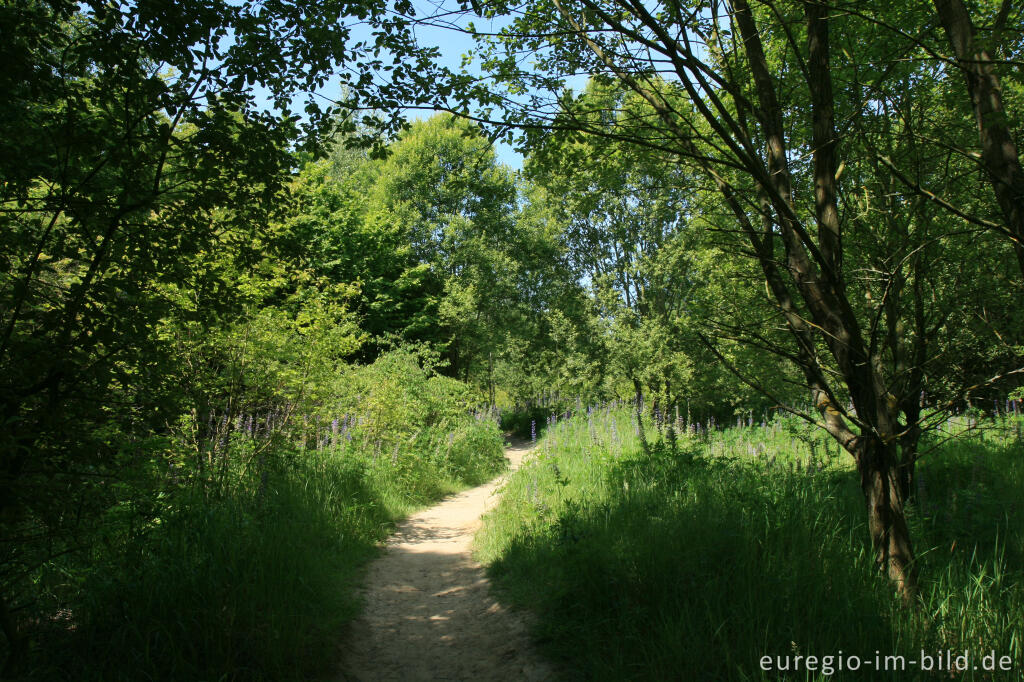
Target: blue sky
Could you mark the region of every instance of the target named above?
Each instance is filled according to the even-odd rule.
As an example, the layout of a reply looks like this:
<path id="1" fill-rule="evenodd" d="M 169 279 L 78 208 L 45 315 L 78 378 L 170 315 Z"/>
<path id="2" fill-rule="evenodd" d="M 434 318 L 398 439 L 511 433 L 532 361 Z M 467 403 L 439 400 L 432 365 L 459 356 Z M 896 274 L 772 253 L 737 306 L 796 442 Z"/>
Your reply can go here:
<path id="1" fill-rule="evenodd" d="M 439 64 L 454 70 L 460 69 L 464 55 L 474 49 L 476 45 L 471 36 L 457 30 L 434 26 L 418 25 L 415 30 L 420 45 L 437 47 L 439 51 Z M 509 145 L 499 141 L 495 146 L 497 155 L 500 162 L 517 169 L 522 168 L 522 156 Z M 422 1 L 416 3 L 417 16 L 421 18 L 432 16 L 437 12 L 458 5 L 450 0 L 438 2 Z M 473 20 L 477 28 L 483 31 L 497 31 L 504 22 L 487 20 L 474 17 L 466 17 L 460 22 L 462 26 L 468 21 Z M 340 80 L 333 77 L 328 84 L 316 93 L 324 98 L 333 99 L 341 95 Z M 352 31 L 352 41 L 364 39 L 372 40 L 372 36 L 364 25 L 354 25 Z M 408 120 L 425 119 L 431 117 L 432 112 L 425 110 L 406 110 Z M 261 92 L 262 88 L 255 86 L 257 101 L 267 102 L 266 96 Z M 302 94 L 295 98 L 296 103 L 305 98 Z"/>
<path id="2" fill-rule="evenodd" d="M 427 26 L 417 26 L 416 33 L 421 45 L 438 47 L 440 54 L 439 63 L 457 71 L 462 63 L 463 56 L 475 48 L 476 44 L 472 37 L 459 31 Z M 517 169 L 522 168 L 522 156 L 506 143 L 496 142 L 495 147 L 499 161 Z M 496 31 L 505 23 L 472 17 L 472 21 L 479 30 L 487 32 Z M 422 17 L 430 12 L 450 6 L 451 2 L 444 3 L 418 2 L 417 11 Z M 409 112 L 410 119 L 425 119 L 431 116 L 430 112 L 420 110 Z"/>

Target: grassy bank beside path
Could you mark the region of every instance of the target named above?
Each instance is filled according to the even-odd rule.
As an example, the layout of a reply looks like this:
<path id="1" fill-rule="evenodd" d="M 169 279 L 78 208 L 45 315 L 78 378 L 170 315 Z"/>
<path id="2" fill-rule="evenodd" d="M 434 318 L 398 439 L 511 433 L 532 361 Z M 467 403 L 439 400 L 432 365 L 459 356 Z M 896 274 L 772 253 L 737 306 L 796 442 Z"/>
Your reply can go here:
<path id="1" fill-rule="evenodd" d="M 1024 493 L 1024 452 L 1012 420 L 1000 420 L 938 447 L 920 463 L 917 492 L 909 513 L 923 576 L 921 609 L 902 609 L 872 565 L 863 501 L 853 467 L 826 440 L 796 423 L 780 419 L 761 426 L 695 432 L 663 440 L 648 426 L 649 452 L 643 450 L 634 416 L 625 410 L 605 410 L 559 422 L 537 443 L 538 457 L 515 474 L 476 539 L 477 551 L 505 599 L 539 614 L 538 634 L 550 656 L 583 679 L 802 680 L 849 679 L 934 679 L 920 672 L 920 651 L 969 652 L 971 667 L 989 653 L 1012 658 L 1012 672 L 965 671 L 952 678 L 969 680 L 1022 679 L 1024 611 L 1024 525 L 1019 517 Z M 875 654 L 906 656 L 905 670 L 876 675 Z M 839 653 L 866 661 L 858 672 L 840 669 Z M 945 432 L 965 429 L 964 420 L 950 420 Z M 797 655 L 804 657 L 799 672 L 791 668 Z M 761 664 L 764 656 L 772 657 L 766 672 Z M 810 671 L 807 656 L 819 657 Z"/>

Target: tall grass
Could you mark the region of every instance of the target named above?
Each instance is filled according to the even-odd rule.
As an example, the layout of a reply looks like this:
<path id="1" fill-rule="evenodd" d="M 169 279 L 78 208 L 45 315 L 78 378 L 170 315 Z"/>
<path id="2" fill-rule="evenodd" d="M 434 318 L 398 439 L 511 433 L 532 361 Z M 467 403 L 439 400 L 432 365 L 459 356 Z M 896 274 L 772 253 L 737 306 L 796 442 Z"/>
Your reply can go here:
<path id="1" fill-rule="evenodd" d="M 965 671 L 954 679 L 1020 679 L 1024 658 L 1021 634 L 1024 621 L 1024 526 L 1019 517 L 1024 481 L 1024 454 L 1010 420 L 984 436 L 972 431 L 926 455 L 919 468 L 923 489 L 909 511 L 924 578 L 920 610 L 904 609 L 872 566 L 863 498 L 853 468 L 823 437 L 788 419 L 723 430 L 690 427 L 682 437 L 662 436 L 648 425 L 644 449 L 634 412 L 607 408 L 559 422 L 540 440 L 533 459 L 509 480 L 502 501 L 486 518 L 476 544 L 497 585 L 512 602 L 537 611 L 539 638 L 572 678 L 605 679 L 757 680 L 764 679 L 918 679 L 917 665 L 883 675 L 872 670 L 823 672 L 820 659 L 815 672 L 765 672 L 760 664 L 762 656 L 797 655 L 901 655 L 917 662 L 921 651 L 969 650 L 972 666 L 992 650 L 1013 659 L 1013 672 Z M 948 423 L 947 430 L 965 430 L 965 419 Z"/>
<path id="2" fill-rule="evenodd" d="M 414 363 L 386 363 L 352 380 L 360 395 L 339 418 L 298 417 L 257 420 L 241 417 L 228 421 L 199 451 L 188 452 L 176 443 L 153 470 L 149 487 L 149 499 L 127 499 L 93 537 L 83 538 L 87 553 L 55 558 L 38 576 L 40 618 L 31 624 L 34 644 L 27 680 L 301 680 L 331 677 L 340 663 L 338 647 L 345 625 L 360 609 L 353 590 L 360 572 L 396 520 L 446 494 L 493 477 L 504 466 L 503 439 L 494 420 L 450 399 L 455 388 L 439 376 L 427 379 Z M 418 392 L 414 401 L 400 395 L 411 386 Z"/>

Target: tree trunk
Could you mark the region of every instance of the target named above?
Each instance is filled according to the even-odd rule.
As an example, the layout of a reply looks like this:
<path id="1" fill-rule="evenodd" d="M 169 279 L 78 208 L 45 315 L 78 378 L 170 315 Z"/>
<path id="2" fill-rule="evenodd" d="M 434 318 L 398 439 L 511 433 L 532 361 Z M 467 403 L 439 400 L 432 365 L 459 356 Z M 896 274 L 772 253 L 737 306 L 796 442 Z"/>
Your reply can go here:
<path id="1" fill-rule="evenodd" d="M 1015 143 L 1007 123 L 1008 117 L 1001 98 L 1001 87 L 997 75 L 993 72 L 990 52 L 976 44 L 974 27 L 967 9 L 962 0 L 934 0 L 937 13 L 946 32 L 957 62 L 964 74 L 978 128 L 982 150 L 982 163 L 993 189 L 1005 223 L 1006 233 L 1012 242 L 1023 275 L 1024 273 L 1024 175 Z"/>
<path id="2" fill-rule="evenodd" d="M 918 590 L 918 573 L 905 513 L 905 471 L 900 460 L 898 445 L 886 444 L 874 439 L 865 439 L 858 444 L 857 464 L 868 513 L 868 526 L 877 566 L 891 581 L 904 601 L 909 602 L 916 597 Z"/>
<path id="3" fill-rule="evenodd" d="M 494 409 L 496 400 L 495 395 L 494 369 L 493 352 L 488 352 L 488 384 L 489 404 Z"/>
<path id="4" fill-rule="evenodd" d="M 644 452 L 650 454 L 650 449 L 644 429 L 643 422 L 644 403 L 643 394 L 643 387 L 641 382 L 636 378 L 632 378 L 636 395 L 635 400 L 635 410 L 638 430 L 637 434 Z"/>

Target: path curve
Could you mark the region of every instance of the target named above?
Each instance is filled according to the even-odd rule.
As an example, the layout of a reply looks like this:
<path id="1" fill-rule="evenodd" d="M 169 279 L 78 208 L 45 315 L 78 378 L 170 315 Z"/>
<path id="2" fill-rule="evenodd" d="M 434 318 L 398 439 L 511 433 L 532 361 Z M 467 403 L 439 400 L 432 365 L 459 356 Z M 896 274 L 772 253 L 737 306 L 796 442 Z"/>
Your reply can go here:
<path id="1" fill-rule="evenodd" d="M 524 616 L 498 604 L 491 596 L 484 568 L 471 557 L 471 541 L 481 522 L 481 515 L 498 501 L 497 492 L 507 473 L 488 483 L 453 496 L 401 522 L 387 542 L 385 553 L 370 565 L 362 593 L 365 605 L 362 615 L 354 621 L 342 649 L 343 679 L 357 682 L 433 680 L 549 680 L 555 677 L 550 667 L 539 658 L 530 641 Z M 513 472 L 530 450 L 525 444 L 505 448 Z"/>

